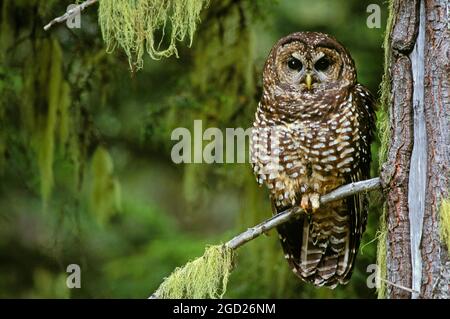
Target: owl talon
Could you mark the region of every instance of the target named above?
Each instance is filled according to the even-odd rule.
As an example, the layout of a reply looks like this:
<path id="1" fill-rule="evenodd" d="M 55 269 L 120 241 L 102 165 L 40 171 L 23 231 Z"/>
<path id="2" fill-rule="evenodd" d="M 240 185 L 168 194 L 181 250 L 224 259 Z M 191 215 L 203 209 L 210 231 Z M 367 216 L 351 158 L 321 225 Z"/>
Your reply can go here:
<path id="1" fill-rule="evenodd" d="M 312 212 L 314 213 L 319 209 L 320 205 L 320 195 L 316 193 L 312 194 L 309 197 L 311 204 L 312 208 Z"/>
<path id="2" fill-rule="evenodd" d="M 310 202 L 308 194 L 304 194 L 302 197 L 300 205 L 303 210 L 307 212 L 310 210 Z"/>

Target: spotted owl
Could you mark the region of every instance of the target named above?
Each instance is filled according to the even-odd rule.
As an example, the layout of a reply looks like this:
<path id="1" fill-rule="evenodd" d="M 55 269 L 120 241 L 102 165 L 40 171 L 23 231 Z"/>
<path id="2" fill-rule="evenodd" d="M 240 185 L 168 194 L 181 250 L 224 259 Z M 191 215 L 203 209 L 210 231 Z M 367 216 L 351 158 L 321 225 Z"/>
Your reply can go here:
<path id="1" fill-rule="evenodd" d="M 274 214 L 297 207 L 306 211 L 298 219 L 285 223 L 277 228 L 285 256 L 293 272 L 303 280 L 318 286 L 334 288 L 339 284 L 345 284 L 349 281 L 362 235 L 365 229 L 367 217 L 367 198 L 363 193 L 321 206 L 319 197 L 345 184 L 369 178 L 371 156 L 370 149 L 375 123 L 374 100 L 369 90 L 357 82 L 355 65 L 348 51 L 336 39 L 323 33 L 299 32 L 283 38 L 273 47 L 265 65 L 263 75 L 263 95 L 256 111 L 251 146 L 251 159 L 254 173 L 260 185 L 266 185 L 269 191 Z"/>

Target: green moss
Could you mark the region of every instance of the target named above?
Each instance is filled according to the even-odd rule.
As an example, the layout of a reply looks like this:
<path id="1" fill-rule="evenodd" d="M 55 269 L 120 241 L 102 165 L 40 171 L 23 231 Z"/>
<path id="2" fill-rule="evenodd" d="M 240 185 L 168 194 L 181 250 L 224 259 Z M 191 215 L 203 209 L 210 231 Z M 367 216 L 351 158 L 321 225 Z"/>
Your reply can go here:
<path id="1" fill-rule="evenodd" d="M 92 179 L 91 194 L 91 208 L 97 217 L 100 223 L 104 223 L 113 214 L 121 210 L 121 191 L 120 184 L 114 176 L 114 167 L 112 158 L 106 149 L 100 146 L 98 147 L 93 156 L 91 169 L 93 177 Z"/>
<path id="2" fill-rule="evenodd" d="M 444 199 L 442 203 L 440 213 L 440 231 L 441 239 L 446 245 L 449 253 L 450 255 L 450 199 Z"/>
<path id="3" fill-rule="evenodd" d="M 58 135 L 61 146 L 64 148 L 68 142 L 69 138 L 70 130 L 70 115 L 69 110 L 71 103 L 70 91 L 70 87 L 68 83 L 64 82 L 61 87 L 61 92 L 59 110 L 59 131 Z"/>
<path id="4" fill-rule="evenodd" d="M 63 147 L 67 143 L 69 136 L 69 109 L 71 102 L 69 85 L 63 78 L 63 55 L 59 43 L 55 40 L 41 40 L 36 42 L 37 53 L 29 58 L 23 93 L 24 99 L 20 109 L 24 136 L 31 141 L 31 148 L 37 157 L 37 165 L 40 177 L 40 188 L 44 206 L 46 207 L 54 185 L 54 178 L 53 169 L 57 137 Z"/>
<path id="5" fill-rule="evenodd" d="M 187 37 L 191 46 L 202 8 L 208 4 L 208 0 L 133 0 L 101 0 L 99 6 L 99 22 L 102 32 L 103 38 L 106 43 L 109 52 L 113 51 L 117 46 L 121 47 L 128 57 L 131 69 L 143 68 L 143 57 L 145 50 L 154 60 L 178 54 L 176 41 L 184 41 Z M 166 33 L 169 28 L 168 45 L 164 50 L 160 48 L 162 43 L 166 38 Z M 158 32 L 162 33 L 160 39 L 156 38 Z"/>
<path id="6" fill-rule="evenodd" d="M 57 114 L 60 103 L 61 94 L 62 72 L 62 53 L 59 44 L 55 41 L 43 42 L 43 53 L 42 57 L 48 59 L 47 64 L 49 68 L 41 68 L 38 77 L 39 84 L 43 87 L 48 83 L 47 104 L 46 112 L 39 113 L 38 124 L 38 134 L 35 135 L 34 144 L 38 157 L 38 165 L 40 174 L 41 192 L 44 203 L 46 205 L 54 184 L 53 169 L 54 155 L 55 133 L 57 118 Z"/>
<path id="7" fill-rule="evenodd" d="M 390 71 L 389 72 L 391 53 L 390 36 L 393 26 L 394 19 L 393 8 L 393 1 L 389 0 L 388 3 L 389 16 L 387 22 L 385 37 L 383 46 L 385 51 L 384 72 L 382 83 L 380 87 L 381 103 L 380 109 L 377 113 L 377 119 L 378 117 L 377 126 L 381 144 L 379 152 L 380 165 L 386 161 L 388 151 L 390 136 L 389 114 L 389 110 L 391 86 Z"/>
<path id="8" fill-rule="evenodd" d="M 230 273 L 231 273 L 234 255 L 233 250 L 223 245 L 208 246 L 203 256 L 188 263 L 183 267 L 177 269 L 167 278 L 163 282 L 155 293 L 157 297 L 163 299 L 218 298 L 222 298 L 225 294 Z"/>
<path id="9" fill-rule="evenodd" d="M 389 16 L 387 22 L 386 30 L 383 47 L 385 51 L 384 72 L 383 80 L 380 87 L 381 99 L 381 106 L 377 113 L 377 131 L 379 136 L 380 142 L 379 158 L 380 168 L 387 159 L 390 140 L 390 133 L 389 110 L 391 86 L 390 69 L 391 51 L 390 40 L 390 36 L 393 26 L 394 21 L 393 2 L 394 1 L 390 0 L 386 3 L 388 4 Z M 387 236 L 388 232 L 386 220 L 386 207 L 384 207 L 382 217 L 381 215 L 379 229 L 377 233 L 378 242 L 377 247 L 377 265 L 380 278 L 385 279 L 387 275 L 386 259 L 387 257 Z M 385 281 L 380 281 L 377 290 L 378 298 L 386 298 L 386 286 Z"/>
<path id="10" fill-rule="evenodd" d="M 379 155 L 379 159 L 380 167 L 387 159 L 388 155 L 388 151 L 390 139 L 390 125 L 389 118 L 387 110 L 382 109 L 377 111 L 377 131 L 378 137 L 380 141 Z"/>
<path id="11" fill-rule="evenodd" d="M 384 209 L 380 221 L 379 229 L 377 233 L 378 242 L 377 247 L 377 262 L 378 274 L 381 279 L 386 279 L 387 275 L 387 268 L 386 264 L 387 252 L 387 236 L 388 232 L 386 220 L 386 209 Z M 386 284 L 384 280 L 380 280 L 377 288 L 378 298 L 382 299 L 386 297 Z"/>

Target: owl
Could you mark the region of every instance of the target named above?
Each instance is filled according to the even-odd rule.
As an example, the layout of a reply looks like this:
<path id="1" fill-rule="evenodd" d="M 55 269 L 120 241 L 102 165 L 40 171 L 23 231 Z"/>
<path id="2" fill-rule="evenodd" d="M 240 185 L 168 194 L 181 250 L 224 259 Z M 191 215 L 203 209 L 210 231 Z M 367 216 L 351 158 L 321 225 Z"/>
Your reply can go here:
<path id="1" fill-rule="evenodd" d="M 361 238 L 365 229 L 367 217 L 367 198 L 363 193 L 324 205 L 320 205 L 320 197 L 345 184 L 369 178 L 371 157 L 370 148 L 375 124 L 374 99 L 370 92 L 358 82 L 354 63 L 348 51 L 334 38 L 326 34 L 313 32 L 299 32 L 284 37 L 273 47 L 265 65 L 263 75 L 263 93 L 256 112 L 251 143 L 251 161 L 258 184 L 268 187 L 274 215 L 291 208 L 302 208 L 305 213 L 277 228 L 284 254 L 292 270 L 299 278 L 314 285 L 334 288 L 339 284 L 346 284 L 350 279 Z"/>

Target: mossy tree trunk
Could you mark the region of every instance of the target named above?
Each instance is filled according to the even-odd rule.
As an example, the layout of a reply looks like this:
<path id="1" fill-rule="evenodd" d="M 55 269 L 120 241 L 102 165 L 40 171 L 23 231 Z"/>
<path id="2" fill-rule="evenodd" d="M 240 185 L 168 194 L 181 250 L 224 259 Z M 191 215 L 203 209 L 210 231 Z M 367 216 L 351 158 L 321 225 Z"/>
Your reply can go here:
<path id="1" fill-rule="evenodd" d="M 387 215 L 387 253 L 386 257 L 387 281 L 402 287 L 411 288 L 414 292 L 392 285 L 387 285 L 387 298 L 450 298 L 450 268 L 449 251 L 441 237 L 442 230 L 449 227 L 441 216 L 441 206 L 443 201 L 449 197 L 450 183 L 450 25 L 449 16 L 450 5 L 447 0 L 393 0 L 391 4 L 391 22 L 388 43 L 388 75 L 390 90 L 388 105 L 390 120 L 390 132 L 391 136 L 387 162 L 383 165 L 382 174 L 383 183 L 386 193 Z"/>

